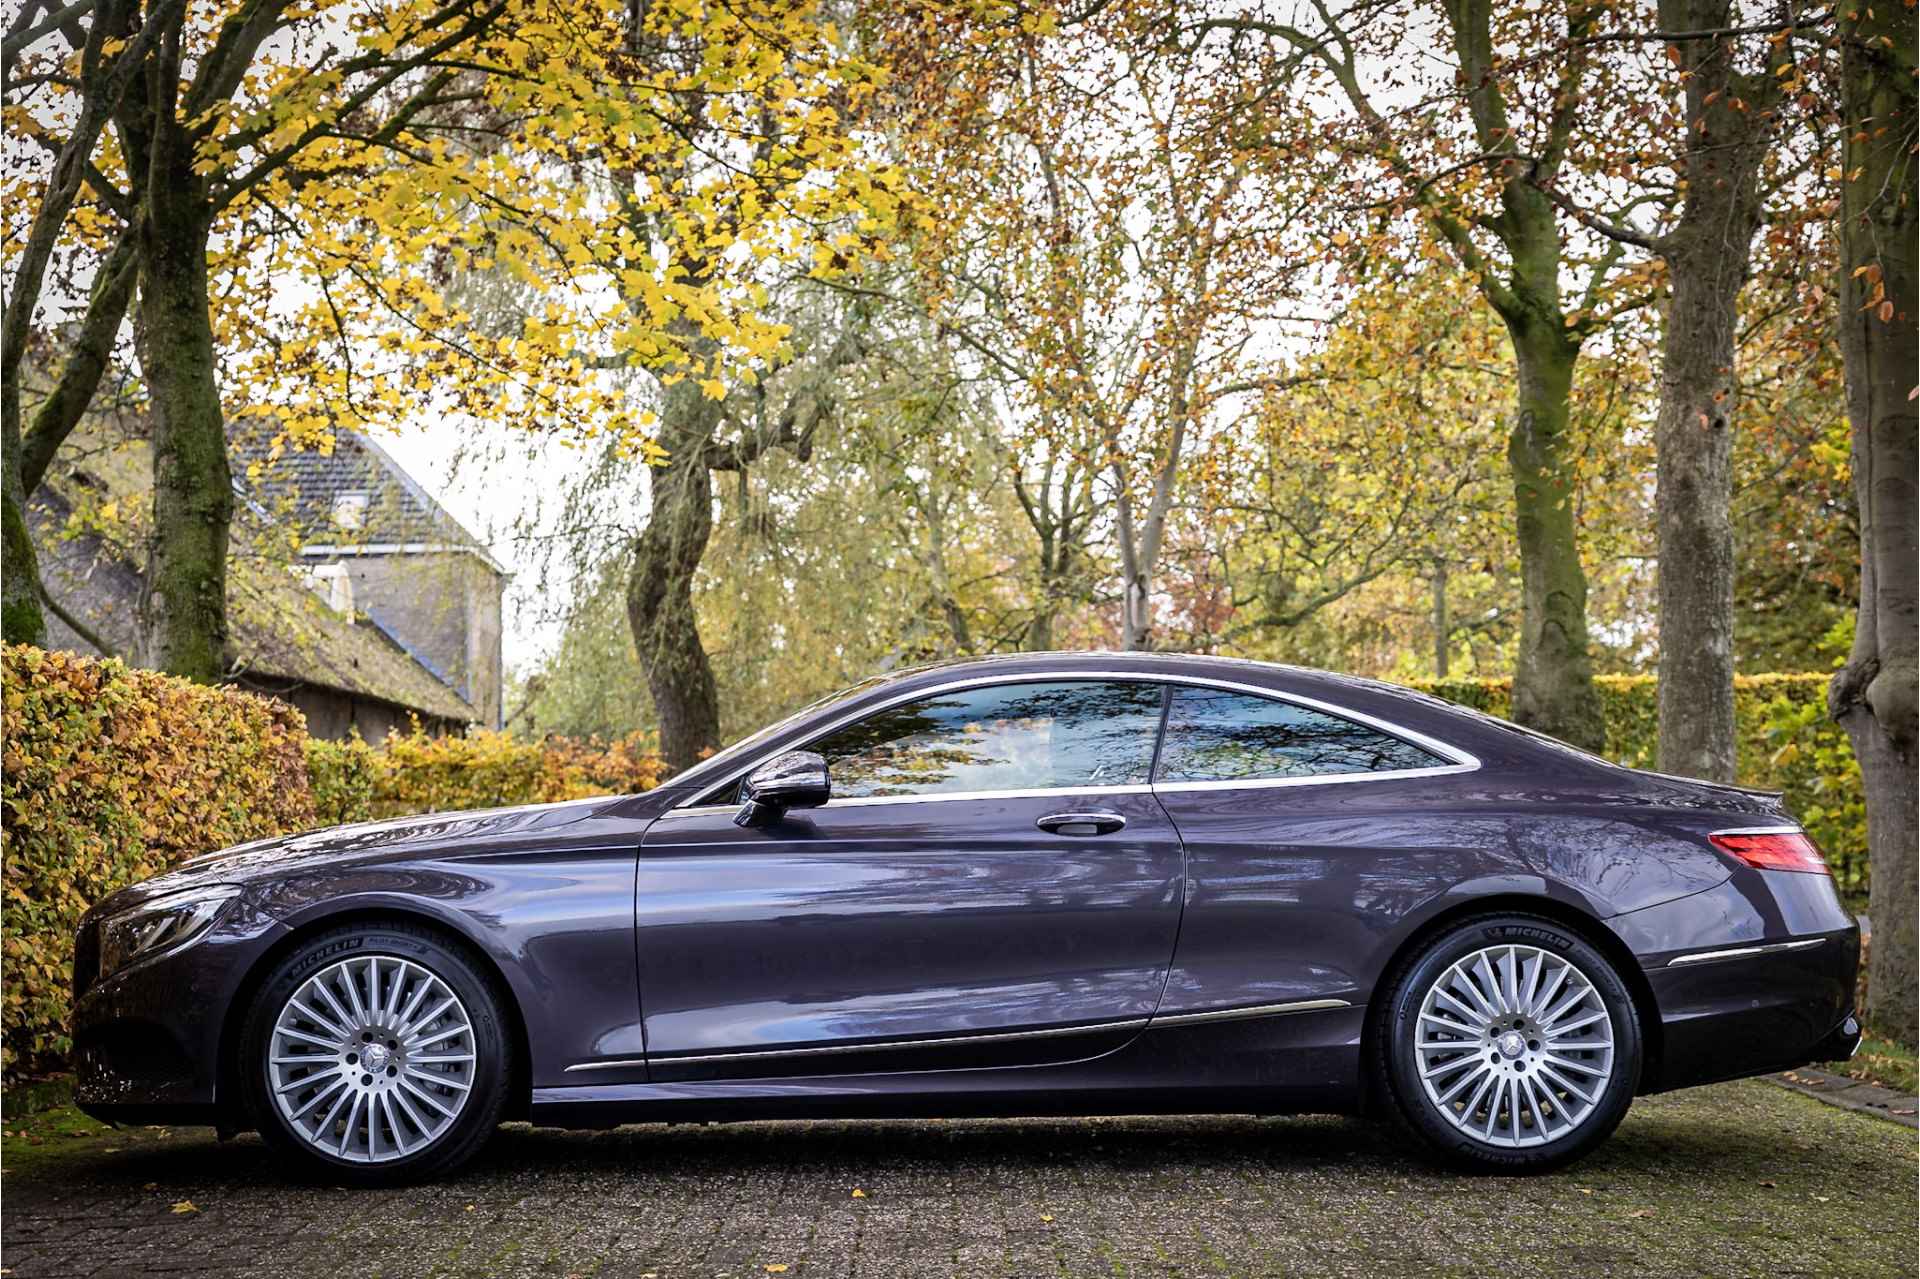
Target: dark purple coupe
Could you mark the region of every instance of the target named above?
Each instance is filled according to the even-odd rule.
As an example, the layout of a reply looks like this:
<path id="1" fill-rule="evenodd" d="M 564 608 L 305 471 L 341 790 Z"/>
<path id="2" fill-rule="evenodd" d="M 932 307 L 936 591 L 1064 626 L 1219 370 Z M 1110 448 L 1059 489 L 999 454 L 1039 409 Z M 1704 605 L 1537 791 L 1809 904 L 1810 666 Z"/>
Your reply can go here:
<path id="1" fill-rule="evenodd" d="M 473 1154 L 503 1118 L 566 1126 L 753 1118 L 1335 1111 L 1390 1115 L 1436 1153 L 1478 1170 L 1529 1171 L 1564 1164 L 1604 1140 L 1637 1095 L 1850 1055 L 1858 937 L 1816 849 L 1773 795 L 1632 771 L 1481 715 L 1387 684 L 1249 662 L 1149 655 L 1041 654 L 931 667 L 872 681 L 823 701 L 642 795 L 368 824 L 241 846 L 205 857 L 98 903 L 77 937 L 74 1022 L 81 1105 L 102 1119 L 253 1128 L 286 1156 L 346 1182 L 393 1181 L 442 1174 Z"/>

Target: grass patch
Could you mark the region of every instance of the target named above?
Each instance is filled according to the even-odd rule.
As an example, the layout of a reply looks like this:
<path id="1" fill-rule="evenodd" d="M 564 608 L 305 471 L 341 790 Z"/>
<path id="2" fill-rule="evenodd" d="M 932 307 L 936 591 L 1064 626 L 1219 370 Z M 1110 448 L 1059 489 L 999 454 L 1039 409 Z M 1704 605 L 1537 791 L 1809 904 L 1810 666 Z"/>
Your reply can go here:
<path id="1" fill-rule="evenodd" d="M 125 1152 L 175 1145 L 204 1136 L 208 1130 L 189 1128 L 179 1132 L 163 1126 L 112 1126 L 81 1112 L 73 1103 L 73 1081 L 70 1075 L 14 1082 L 0 1096 L 0 1170 L 9 1174 L 50 1175 L 64 1165 L 115 1157 Z"/>
<path id="2" fill-rule="evenodd" d="M 1849 1077 L 1910 1094 L 1920 1093 L 1920 1061 L 1916 1060 L 1916 1050 L 1902 1043 L 1875 1035 L 1869 1031 L 1864 1037 L 1857 1053 L 1849 1062 L 1828 1063 L 1833 1070 Z"/>
<path id="3" fill-rule="evenodd" d="M 73 1087 L 71 1077 L 55 1077 L 47 1079 L 26 1081 L 10 1086 L 0 1098 L 0 1167 L 10 1172 L 25 1170 L 70 1152 L 92 1149 L 105 1144 L 105 1138 L 115 1135 L 110 1127 L 80 1112 L 72 1103 Z"/>

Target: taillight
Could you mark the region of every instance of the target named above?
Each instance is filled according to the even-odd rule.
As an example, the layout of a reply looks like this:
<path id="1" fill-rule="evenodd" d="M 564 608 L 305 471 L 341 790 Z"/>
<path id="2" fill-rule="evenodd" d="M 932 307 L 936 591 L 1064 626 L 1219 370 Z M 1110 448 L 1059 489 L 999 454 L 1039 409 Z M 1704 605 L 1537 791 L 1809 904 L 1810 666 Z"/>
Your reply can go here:
<path id="1" fill-rule="evenodd" d="M 1708 838 L 1713 845 L 1750 866 L 1764 870 L 1777 870 L 1831 875 L 1830 870 L 1816 844 L 1802 831 L 1795 829 L 1761 831 L 1727 831 L 1710 834 Z"/>

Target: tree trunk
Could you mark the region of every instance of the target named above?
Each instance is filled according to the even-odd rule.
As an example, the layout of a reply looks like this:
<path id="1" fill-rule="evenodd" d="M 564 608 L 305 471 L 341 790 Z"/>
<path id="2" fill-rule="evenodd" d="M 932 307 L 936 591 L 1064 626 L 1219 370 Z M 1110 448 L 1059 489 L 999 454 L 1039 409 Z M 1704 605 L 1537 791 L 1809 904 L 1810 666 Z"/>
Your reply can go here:
<path id="1" fill-rule="evenodd" d="M 1145 571 L 1137 569 L 1124 575 L 1122 606 L 1122 648 L 1126 651 L 1145 651 L 1151 649 L 1151 590 L 1149 577 Z"/>
<path id="2" fill-rule="evenodd" d="M 4 560 L 0 564 L 0 592 L 4 597 L 4 619 L 0 624 L 6 642 L 44 645 L 46 634 L 37 556 L 26 517 L 26 503 L 43 479 L 54 457 L 91 402 L 111 354 L 114 340 L 127 311 L 137 266 L 135 238 L 127 233 L 103 261 L 84 320 L 53 389 L 36 410 L 23 438 L 17 378 L 0 388 L 4 397 L 4 442 L 0 446 L 0 466 L 4 466 Z"/>
<path id="3" fill-rule="evenodd" d="M 1432 619 L 1436 679 L 1446 680 L 1450 673 L 1450 627 L 1447 596 L 1448 568 L 1444 560 L 1436 563 L 1431 583 L 1432 599 Z"/>
<path id="4" fill-rule="evenodd" d="M 173 127 L 164 145 L 176 156 L 164 177 L 157 163 L 143 220 L 139 307 L 135 336 L 150 397 L 154 489 L 151 550 L 143 604 L 145 663 L 168 673 L 210 683 L 225 674 L 227 638 L 226 571 L 233 496 L 209 312 L 207 250 L 210 222 L 199 180 L 191 174 L 192 151 L 184 131 Z"/>
<path id="5" fill-rule="evenodd" d="M 107 368 L 130 303 L 138 270 L 136 233 L 127 230 L 102 261 L 90 295 L 88 308 L 78 329 L 74 332 L 56 384 L 36 409 L 24 435 L 21 467 L 24 490 L 30 498 L 41 482 L 54 457 L 90 405 Z"/>
<path id="6" fill-rule="evenodd" d="M 718 423 L 718 404 L 706 399 L 692 378 L 664 390 L 661 443 L 668 451 L 667 461 L 649 471 L 651 503 L 646 527 L 634 544 L 627 590 L 628 619 L 656 711 L 663 757 L 672 772 L 683 771 L 720 747 L 717 685 L 700 637 L 692 595 L 693 582 L 712 531 L 712 485 L 704 450 Z"/>
<path id="7" fill-rule="evenodd" d="M 46 639 L 45 617 L 40 597 L 37 559 L 26 519 L 26 491 L 21 478 L 22 448 L 15 414 L 6 414 L 3 439 L 0 445 L 0 534 L 4 540 L 0 555 L 0 634 L 5 643 L 44 646 Z M 7 393 L 17 395 L 17 389 L 9 387 Z"/>
<path id="8" fill-rule="evenodd" d="M 1733 622 L 1735 562 L 1731 514 L 1733 424 L 1738 386 L 1735 369 L 1739 295 L 1750 273 L 1751 247 L 1762 217 L 1757 178 L 1769 144 L 1775 76 L 1735 77 L 1732 41 L 1691 41 L 1684 48 L 1686 120 L 1685 196 L 1678 224 L 1661 244 L 1671 283 L 1664 338 L 1661 398 L 1656 431 L 1659 613 L 1658 763 L 1662 771 L 1729 783 L 1736 777 Z M 1662 25 L 1672 30 L 1709 30 L 1731 26 L 1726 0 L 1669 0 L 1661 6 Z"/>
<path id="9" fill-rule="evenodd" d="M 1872 936 L 1866 1018 L 1876 1031 L 1912 1044 L 1916 1037 L 1916 840 L 1920 837 L 1919 726 L 1920 572 L 1920 424 L 1911 395 L 1920 382 L 1916 244 L 1920 232 L 1910 140 L 1915 126 L 1915 31 L 1907 11 L 1892 5 L 1852 12 L 1842 21 L 1842 100 L 1847 181 L 1842 195 L 1840 330 L 1861 534 L 1860 600 L 1853 652 L 1830 686 L 1830 711 L 1848 730 L 1865 782 L 1871 873 Z"/>
<path id="10" fill-rule="evenodd" d="M 1511 702 L 1515 721 L 1590 751 L 1604 748 L 1604 720 L 1591 669 L 1586 619 L 1586 578 L 1580 557 L 1573 503 L 1574 472 L 1568 439 L 1570 394 L 1578 343 L 1544 322 L 1509 321 L 1519 381 L 1517 416 L 1509 438 L 1508 456 L 1515 497 L 1516 527 L 1522 570 L 1522 634 Z"/>

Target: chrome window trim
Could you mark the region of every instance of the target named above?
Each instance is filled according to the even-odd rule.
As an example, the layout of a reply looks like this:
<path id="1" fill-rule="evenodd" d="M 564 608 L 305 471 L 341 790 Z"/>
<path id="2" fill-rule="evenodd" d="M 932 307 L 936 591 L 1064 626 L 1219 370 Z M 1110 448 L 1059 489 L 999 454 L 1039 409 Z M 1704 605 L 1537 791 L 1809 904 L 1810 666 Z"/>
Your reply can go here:
<path id="1" fill-rule="evenodd" d="M 1174 793 L 1256 789 L 1303 786 L 1313 786 L 1440 776 L 1476 771 L 1480 764 L 1459 763 L 1414 769 L 1330 774 L 1299 777 L 1231 779 L 1154 784 L 1154 791 L 1161 793 Z"/>
<path id="2" fill-rule="evenodd" d="M 1714 835 L 1737 836 L 1783 834 L 1805 834 L 1804 826 L 1797 824 L 1757 827 L 1747 827 L 1722 829 L 1711 832 L 1709 837 Z"/>
<path id="3" fill-rule="evenodd" d="M 799 747 L 866 717 L 911 701 L 966 689 L 1005 684 L 1074 682 L 1122 682 L 1215 688 L 1291 703 L 1359 723 L 1406 741 L 1454 762 L 1426 768 L 1331 774 L 1316 776 L 1133 784 L 1109 787 L 1068 787 L 1013 790 L 943 792 L 929 795 L 848 797 L 828 800 L 826 808 L 981 799 L 1245 789 L 1399 780 L 1471 772 L 1481 767 L 1479 758 L 1458 747 L 1368 714 L 1299 694 L 1248 683 L 1203 676 L 1118 670 L 1075 670 L 1070 672 L 984 675 L 917 688 L 841 716 L 806 734 L 798 747 L 791 743 L 765 748 L 772 752 Z M 734 812 L 738 805 L 683 803 L 669 810 L 659 818 Z M 738 783 L 761 757 L 756 757 L 688 799 Z"/>
<path id="4" fill-rule="evenodd" d="M 1816 937 L 1783 942 L 1692 953 L 1674 957 L 1667 962 L 1666 967 L 1676 967 L 1776 953 L 1792 952 L 1811 949 L 1824 945 L 1828 938 Z"/>
<path id="5" fill-rule="evenodd" d="M 1062 1027 L 909 1040 L 870 1041 L 861 1043 L 684 1055 L 624 1058 L 571 1064 L 562 1073 L 629 1068 L 776 1059 L 970 1045 L 1068 1037 L 1077 1035 L 1132 1031 L 1173 1026 L 1248 1019 L 1350 1007 L 1349 1000 L 1323 999 L 1127 1019 Z"/>

